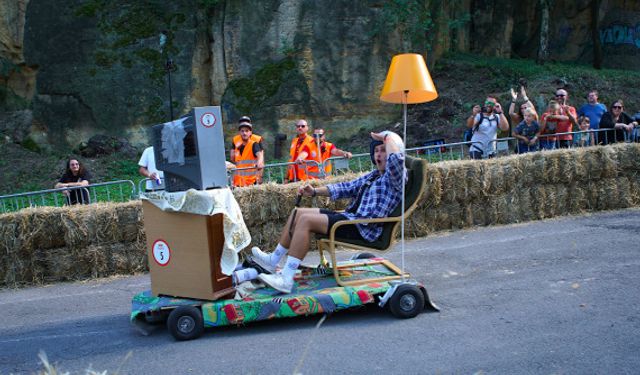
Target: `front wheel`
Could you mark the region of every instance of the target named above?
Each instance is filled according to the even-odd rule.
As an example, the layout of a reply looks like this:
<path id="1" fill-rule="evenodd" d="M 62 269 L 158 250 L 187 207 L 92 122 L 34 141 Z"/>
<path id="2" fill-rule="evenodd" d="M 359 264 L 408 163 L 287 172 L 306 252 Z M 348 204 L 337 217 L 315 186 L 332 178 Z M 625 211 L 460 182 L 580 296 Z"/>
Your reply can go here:
<path id="1" fill-rule="evenodd" d="M 201 310 L 193 306 L 179 306 L 170 313 L 167 322 L 168 330 L 175 339 L 179 341 L 190 340 L 198 338 L 204 332 L 204 324 Z"/>
<path id="2" fill-rule="evenodd" d="M 416 286 L 407 284 L 403 284 L 398 287 L 392 296 L 389 301 L 389 310 L 395 317 L 401 319 L 412 318 L 416 316 L 424 309 L 425 303 L 424 296 L 421 290 Z"/>

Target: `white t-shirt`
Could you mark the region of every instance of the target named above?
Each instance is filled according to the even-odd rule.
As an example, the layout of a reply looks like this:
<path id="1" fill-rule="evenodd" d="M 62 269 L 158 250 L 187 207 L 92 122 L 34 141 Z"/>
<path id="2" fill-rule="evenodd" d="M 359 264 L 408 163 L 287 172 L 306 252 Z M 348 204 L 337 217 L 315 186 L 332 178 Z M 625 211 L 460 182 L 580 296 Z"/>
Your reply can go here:
<path id="1" fill-rule="evenodd" d="M 151 173 L 156 173 L 161 179 L 165 178 L 163 172 L 157 169 L 156 166 L 153 147 L 147 147 L 143 152 L 138 164 L 139 166 L 144 167 Z M 155 181 L 148 180 L 146 183 L 146 189 L 151 190 L 165 187 L 163 183 L 161 185 L 157 185 Z"/>
<path id="2" fill-rule="evenodd" d="M 477 114 L 474 118 L 474 130 L 471 140 L 473 142 L 479 142 L 477 143 L 473 143 L 469 150 L 474 151 L 482 151 L 484 157 L 494 153 L 496 148 L 496 146 L 497 132 L 500 120 L 500 116 L 496 114 L 487 115 L 483 115 L 483 119 L 476 130 L 475 125 L 480 119 L 480 114 Z"/>

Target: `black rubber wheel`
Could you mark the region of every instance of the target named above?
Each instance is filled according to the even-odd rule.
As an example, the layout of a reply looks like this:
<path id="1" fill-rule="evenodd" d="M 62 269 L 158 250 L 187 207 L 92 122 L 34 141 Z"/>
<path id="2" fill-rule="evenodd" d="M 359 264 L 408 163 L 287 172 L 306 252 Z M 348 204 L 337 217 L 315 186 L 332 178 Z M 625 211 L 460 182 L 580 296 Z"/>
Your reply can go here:
<path id="1" fill-rule="evenodd" d="M 397 318 L 403 319 L 416 317 L 424 308 L 425 304 L 424 295 L 420 289 L 416 286 L 407 284 L 403 284 L 398 287 L 388 302 L 390 312 Z"/>
<path id="2" fill-rule="evenodd" d="M 167 326 L 169 331 L 174 338 L 179 341 L 190 340 L 198 338 L 203 333 L 204 325 L 202 314 L 199 308 L 192 306 L 179 306 L 170 313 L 167 322 Z"/>
<path id="3" fill-rule="evenodd" d="M 366 252 L 362 252 L 355 255 L 350 259 L 354 260 L 367 259 L 376 258 L 377 256 L 371 253 Z"/>

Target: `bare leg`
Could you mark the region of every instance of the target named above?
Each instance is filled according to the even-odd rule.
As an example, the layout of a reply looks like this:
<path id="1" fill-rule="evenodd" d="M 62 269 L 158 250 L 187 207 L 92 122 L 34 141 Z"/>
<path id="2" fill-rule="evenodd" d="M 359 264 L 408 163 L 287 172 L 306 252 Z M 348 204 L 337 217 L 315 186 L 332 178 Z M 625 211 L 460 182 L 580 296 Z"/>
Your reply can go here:
<path id="1" fill-rule="evenodd" d="M 328 219 L 327 215 L 318 213 L 307 213 L 299 218 L 301 219 L 296 218 L 296 226 L 289 247 L 289 255 L 302 260 L 306 255 L 309 249 L 310 237 L 311 233 L 317 233 L 326 234 L 328 230 Z"/>
<path id="2" fill-rule="evenodd" d="M 279 243 L 286 248 L 290 248 L 291 238 L 290 240 L 289 235 L 290 227 L 292 232 L 294 232 L 297 224 L 302 216 L 310 213 L 315 214 L 319 214 L 319 208 L 296 208 L 290 215 L 285 226 L 282 230 Z M 297 211 L 295 223 L 291 223 L 294 215 L 292 214 Z"/>

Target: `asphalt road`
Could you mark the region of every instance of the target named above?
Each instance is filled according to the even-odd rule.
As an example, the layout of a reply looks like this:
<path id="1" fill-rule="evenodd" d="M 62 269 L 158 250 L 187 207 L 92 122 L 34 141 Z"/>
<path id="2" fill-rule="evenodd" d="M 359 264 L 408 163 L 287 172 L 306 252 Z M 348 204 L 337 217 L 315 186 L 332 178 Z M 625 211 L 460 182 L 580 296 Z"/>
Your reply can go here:
<path id="1" fill-rule="evenodd" d="M 461 231 L 406 242 L 406 269 L 426 285 L 432 298 L 441 308 L 440 313 L 424 313 L 413 319 L 397 320 L 376 306 L 332 314 L 316 329 L 321 316 L 287 319 L 205 331 L 199 340 L 176 343 L 163 327 L 148 336 L 139 335 L 129 324 L 130 300 L 134 294 L 150 287 L 147 275 L 25 289 L 0 291 L 0 374 L 33 372 L 41 368 L 37 354 L 42 350 L 60 370 L 81 373 L 87 368 L 124 374 L 193 374 L 350 373 L 561 374 L 601 373 L 638 374 L 640 364 L 640 209 L 631 209 L 577 217 L 571 217 L 517 225 Z M 401 263 L 399 246 L 387 255 L 397 264 Z"/>

